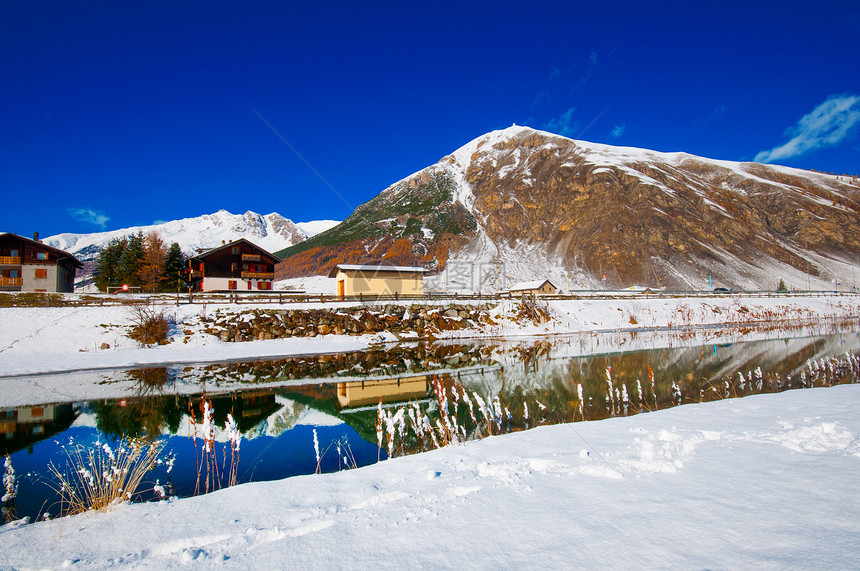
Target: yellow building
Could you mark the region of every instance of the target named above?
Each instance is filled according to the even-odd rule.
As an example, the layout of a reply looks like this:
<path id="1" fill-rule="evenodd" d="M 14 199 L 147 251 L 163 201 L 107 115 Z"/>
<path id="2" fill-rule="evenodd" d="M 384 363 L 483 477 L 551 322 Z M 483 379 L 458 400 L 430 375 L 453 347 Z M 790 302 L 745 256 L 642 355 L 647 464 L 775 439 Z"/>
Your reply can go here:
<path id="1" fill-rule="evenodd" d="M 398 377 L 387 379 L 352 381 L 337 383 L 337 396 L 340 407 L 344 408 L 374 405 L 378 403 L 405 402 L 423 399 L 431 394 L 430 383 L 431 375 L 419 375 L 410 377 Z"/>
<path id="2" fill-rule="evenodd" d="M 428 270 L 418 267 L 360 265 L 337 264 L 331 271 L 329 277 L 336 278 L 337 285 L 336 294 L 340 296 L 373 295 L 424 295 L 423 278 Z"/>

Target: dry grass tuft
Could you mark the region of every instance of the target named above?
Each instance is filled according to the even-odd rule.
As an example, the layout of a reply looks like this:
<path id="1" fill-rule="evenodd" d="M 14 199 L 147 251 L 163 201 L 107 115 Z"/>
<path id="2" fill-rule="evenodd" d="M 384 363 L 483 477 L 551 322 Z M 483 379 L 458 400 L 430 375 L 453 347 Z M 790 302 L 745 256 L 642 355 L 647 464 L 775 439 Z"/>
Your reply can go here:
<path id="1" fill-rule="evenodd" d="M 169 335 L 170 329 L 173 324 L 173 319 L 165 315 L 163 311 L 157 311 L 151 307 L 140 305 L 136 305 L 131 308 L 131 314 L 132 328 L 129 334 L 130 338 L 134 339 L 144 346 L 159 345 L 167 344 Z"/>
<path id="2" fill-rule="evenodd" d="M 60 515 L 69 515 L 93 510 L 98 511 L 105 510 L 114 505 L 131 500 L 139 488 L 146 473 L 154 467 L 156 459 L 162 447 L 162 442 L 149 443 L 137 438 L 123 438 L 114 449 L 107 444 L 98 443 L 92 448 L 85 448 L 78 446 L 66 451 L 68 462 L 63 468 L 51 463 L 48 469 L 60 484 L 49 484 L 60 496 Z"/>

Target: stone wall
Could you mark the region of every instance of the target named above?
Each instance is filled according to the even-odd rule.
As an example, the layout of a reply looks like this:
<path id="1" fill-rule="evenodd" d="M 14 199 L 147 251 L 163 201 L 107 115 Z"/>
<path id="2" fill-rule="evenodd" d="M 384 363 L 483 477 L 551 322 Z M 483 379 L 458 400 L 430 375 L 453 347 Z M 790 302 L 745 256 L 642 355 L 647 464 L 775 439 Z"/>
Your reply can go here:
<path id="1" fill-rule="evenodd" d="M 489 313 L 496 304 L 466 305 L 453 304 L 444 306 L 415 304 L 407 306 L 390 304 L 381 306 L 340 308 L 336 309 L 277 310 L 257 309 L 245 312 L 219 310 L 215 315 L 203 318 L 206 332 L 218 336 L 222 341 L 232 342 L 300 337 L 313 337 L 326 334 L 357 335 L 387 331 L 396 335 L 405 334 L 409 337 L 431 338 L 440 331 L 469 328 L 493 323 Z"/>

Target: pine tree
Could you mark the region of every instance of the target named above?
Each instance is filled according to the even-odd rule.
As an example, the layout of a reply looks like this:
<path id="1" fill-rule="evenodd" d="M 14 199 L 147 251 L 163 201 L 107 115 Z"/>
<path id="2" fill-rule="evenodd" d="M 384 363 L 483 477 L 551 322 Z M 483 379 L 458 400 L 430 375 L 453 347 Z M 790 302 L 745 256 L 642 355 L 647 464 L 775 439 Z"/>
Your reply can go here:
<path id="1" fill-rule="evenodd" d="M 126 284 L 139 287 L 142 285 L 140 270 L 145 251 L 144 243 L 145 239 L 142 231 L 138 231 L 138 233 L 130 235 L 127 239 L 127 245 L 120 258 L 118 276 L 122 284 Z"/>
<path id="2" fill-rule="evenodd" d="M 138 276 L 144 291 L 150 292 L 154 292 L 158 290 L 163 276 L 167 252 L 163 241 L 157 232 L 153 231 L 146 235 L 143 241 L 143 256 L 140 261 L 140 265 L 138 271 Z"/>
<path id="3" fill-rule="evenodd" d="M 96 268 L 96 273 L 94 277 L 94 283 L 100 291 L 107 291 L 108 287 L 115 287 L 121 285 L 122 279 L 120 275 L 121 271 L 121 258 L 128 246 L 128 241 L 126 237 L 112 239 L 105 248 L 100 252 Z"/>
<path id="4" fill-rule="evenodd" d="M 788 292 L 788 290 L 785 283 L 783 279 L 780 279 L 780 281 L 778 285 L 777 292 Z"/>
<path id="5" fill-rule="evenodd" d="M 160 291 L 165 292 L 179 292 L 181 289 L 181 284 L 180 271 L 185 267 L 186 261 L 179 244 L 173 241 L 167 251 L 167 256 L 161 281 L 160 287 Z"/>

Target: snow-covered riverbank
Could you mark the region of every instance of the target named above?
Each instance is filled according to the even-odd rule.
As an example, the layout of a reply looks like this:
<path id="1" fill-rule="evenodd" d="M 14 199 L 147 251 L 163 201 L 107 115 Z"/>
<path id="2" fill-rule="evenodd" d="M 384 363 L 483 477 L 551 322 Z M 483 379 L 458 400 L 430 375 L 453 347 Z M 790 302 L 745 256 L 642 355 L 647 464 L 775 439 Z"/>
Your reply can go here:
<path id="1" fill-rule="evenodd" d="M 767 569 L 858 568 L 860 557 L 856 545 L 860 535 L 860 437 L 860 385 L 847 385 L 683 406 L 670 410 L 605 421 L 549 426 L 388 461 L 357 470 L 244 485 L 189 499 L 120 506 L 105 514 L 88 514 L 33 524 L 0 526 L 0 567 L 98 569 L 110 567 L 263 569 L 286 568 L 481 568 L 762 568 Z"/>
<path id="2" fill-rule="evenodd" d="M 205 332 L 207 325 L 204 320 L 219 311 L 244 312 L 273 310 L 281 306 L 244 304 L 215 306 L 186 304 L 164 307 L 164 312 L 176 321 L 169 344 L 142 349 L 137 342 L 127 337 L 135 315 L 128 307 L 0 308 L 0 376 L 159 364 L 207 362 L 304 354 L 360 350 L 373 343 L 396 340 L 391 334 L 374 334 L 357 336 L 337 335 L 229 343 Z M 544 306 L 551 318 L 543 324 L 517 317 L 519 302 L 508 300 L 499 305 L 494 314 L 495 324 L 471 328 L 440 332 L 437 337 L 502 337 L 626 329 L 645 329 L 748 322 L 762 324 L 810 322 L 819 319 L 843 319 L 860 317 L 860 297 L 776 297 L 648 298 L 631 296 L 631 299 L 551 301 Z M 318 309 L 320 304 L 296 305 L 287 309 Z M 348 305 L 335 303 L 328 306 L 334 309 Z"/>

